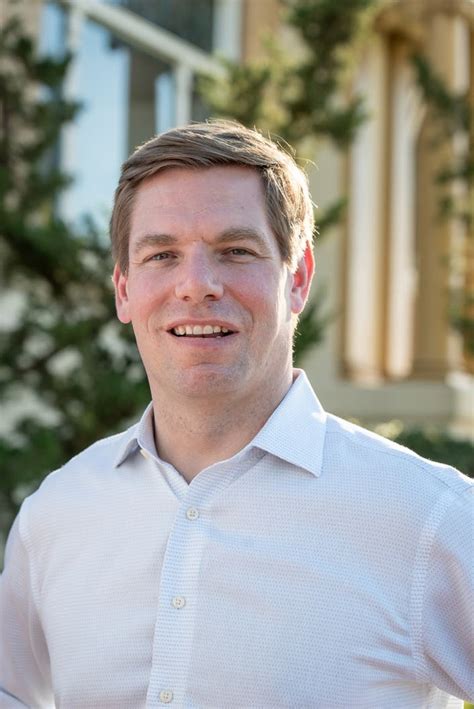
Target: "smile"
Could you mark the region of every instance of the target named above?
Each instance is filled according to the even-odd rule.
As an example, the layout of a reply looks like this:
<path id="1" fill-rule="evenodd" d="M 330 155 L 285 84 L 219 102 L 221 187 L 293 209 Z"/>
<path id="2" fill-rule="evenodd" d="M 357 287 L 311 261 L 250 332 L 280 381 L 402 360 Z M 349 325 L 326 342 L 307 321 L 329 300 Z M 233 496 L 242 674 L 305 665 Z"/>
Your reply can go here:
<path id="1" fill-rule="evenodd" d="M 188 324 L 184 325 L 180 325 L 173 328 L 169 331 L 174 335 L 180 337 L 184 337 L 188 336 L 195 337 L 222 337 L 234 333 L 230 329 L 217 325 L 208 324 L 202 325 L 193 325 Z"/>

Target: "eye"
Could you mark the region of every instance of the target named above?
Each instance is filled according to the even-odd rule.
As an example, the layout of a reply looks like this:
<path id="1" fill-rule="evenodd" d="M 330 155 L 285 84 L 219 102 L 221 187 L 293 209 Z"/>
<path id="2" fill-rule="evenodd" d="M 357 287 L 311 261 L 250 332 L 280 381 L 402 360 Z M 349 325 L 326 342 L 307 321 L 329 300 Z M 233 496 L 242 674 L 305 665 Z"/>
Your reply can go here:
<path id="1" fill-rule="evenodd" d="M 225 252 L 227 255 L 239 257 L 254 256 L 255 254 L 251 251 L 245 248 L 241 247 L 236 247 L 229 249 Z"/>
<path id="2" fill-rule="evenodd" d="M 161 261 L 173 258 L 173 254 L 169 252 L 161 252 L 154 254 L 148 259 L 151 261 Z"/>

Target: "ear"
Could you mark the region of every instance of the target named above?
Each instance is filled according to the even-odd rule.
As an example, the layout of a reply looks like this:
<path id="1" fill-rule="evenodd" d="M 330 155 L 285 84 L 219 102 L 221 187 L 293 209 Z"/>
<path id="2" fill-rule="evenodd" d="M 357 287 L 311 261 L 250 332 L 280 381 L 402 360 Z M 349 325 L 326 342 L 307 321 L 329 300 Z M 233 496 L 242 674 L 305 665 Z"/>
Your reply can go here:
<path id="1" fill-rule="evenodd" d="M 291 312 L 297 315 L 302 312 L 307 300 L 314 272 L 314 258 L 313 251 L 310 244 L 308 243 L 303 254 L 299 260 L 295 271 L 291 274 L 292 282 L 290 294 L 290 298 Z"/>
<path id="2" fill-rule="evenodd" d="M 116 310 L 118 318 L 122 323 L 127 324 L 131 322 L 129 301 L 128 294 L 128 277 L 122 273 L 118 264 L 116 264 L 114 268 L 112 279 L 114 284 Z"/>

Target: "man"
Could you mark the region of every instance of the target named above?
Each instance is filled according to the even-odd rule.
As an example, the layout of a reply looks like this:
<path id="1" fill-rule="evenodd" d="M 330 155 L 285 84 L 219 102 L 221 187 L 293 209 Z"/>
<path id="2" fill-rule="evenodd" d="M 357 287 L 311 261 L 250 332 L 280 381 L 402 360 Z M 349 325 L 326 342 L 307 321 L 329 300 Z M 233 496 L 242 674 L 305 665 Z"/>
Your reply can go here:
<path id="1" fill-rule="evenodd" d="M 169 131 L 140 147 L 124 165 L 111 220 L 117 314 L 122 322 L 132 324 L 153 397 L 140 422 L 122 434 L 98 442 L 48 477 L 24 505 L 10 535 L 2 586 L 1 706 L 116 709 L 163 706 L 216 708 L 339 707 L 413 708 L 459 706 L 474 693 L 471 665 L 472 618 L 470 481 L 455 470 L 433 463 L 323 411 L 302 371 L 292 369 L 292 337 L 297 317 L 305 305 L 313 273 L 312 209 L 305 177 L 286 153 L 256 132 L 233 123 L 212 122 Z"/>

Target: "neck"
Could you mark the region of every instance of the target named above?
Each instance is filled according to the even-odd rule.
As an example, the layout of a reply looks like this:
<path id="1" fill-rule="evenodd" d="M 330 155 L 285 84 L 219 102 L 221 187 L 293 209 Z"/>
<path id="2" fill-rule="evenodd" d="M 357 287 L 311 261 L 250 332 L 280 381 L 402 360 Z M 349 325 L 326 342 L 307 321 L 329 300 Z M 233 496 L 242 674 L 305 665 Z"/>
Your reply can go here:
<path id="1" fill-rule="evenodd" d="M 255 396 L 249 401 L 228 397 L 221 401 L 214 400 L 210 401 L 197 399 L 167 402 L 160 397 L 153 395 L 155 438 L 157 450 L 160 457 L 174 466 L 189 483 L 203 469 L 219 461 L 233 456 L 252 440 L 268 419 L 284 397 L 291 385 L 291 373 L 288 380 L 283 381 L 280 387 L 264 396 Z"/>

